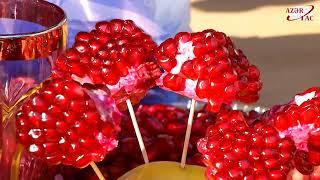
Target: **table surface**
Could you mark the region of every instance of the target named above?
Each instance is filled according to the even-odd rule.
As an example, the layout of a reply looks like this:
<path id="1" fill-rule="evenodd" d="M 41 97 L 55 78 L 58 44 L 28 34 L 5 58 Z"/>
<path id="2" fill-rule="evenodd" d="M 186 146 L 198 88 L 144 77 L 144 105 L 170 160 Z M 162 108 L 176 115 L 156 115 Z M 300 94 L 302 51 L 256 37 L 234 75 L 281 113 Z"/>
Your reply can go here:
<path id="1" fill-rule="evenodd" d="M 250 61 L 261 69 L 262 78 L 264 85 L 258 105 L 265 106 L 287 102 L 295 94 L 313 86 L 320 86 L 320 1 L 276 0 L 261 1 L 263 0 L 249 1 L 215 0 L 191 0 L 191 26 L 193 31 L 200 31 L 204 29 L 212 28 L 224 32 L 232 37 L 237 47 L 242 49 L 248 57 Z M 288 8 L 306 5 L 314 5 L 313 16 L 313 21 L 286 21 L 287 14 L 286 11 Z"/>

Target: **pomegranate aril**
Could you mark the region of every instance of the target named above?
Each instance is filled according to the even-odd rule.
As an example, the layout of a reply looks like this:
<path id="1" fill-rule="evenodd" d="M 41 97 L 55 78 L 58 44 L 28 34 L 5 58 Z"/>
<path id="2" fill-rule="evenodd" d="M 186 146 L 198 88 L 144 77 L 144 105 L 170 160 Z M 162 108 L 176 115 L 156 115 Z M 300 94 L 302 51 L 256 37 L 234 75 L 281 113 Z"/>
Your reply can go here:
<path id="1" fill-rule="evenodd" d="M 174 58 L 176 56 L 178 49 L 177 51 L 177 46 L 176 42 L 172 39 L 169 39 L 165 41 L 160 47 L 160 49 L 164 52 L 167 57 Z"/>
<path id="2" fill-rule="evenodd" d="M 207 53 L 210 49 L 205 46 L 207 45 L 202 42 L 198 42 L 193 44 L 194 48 L 194 51 L 193 52 L 196 57 L 198 57 L 202 55 L 203 54 Z"/>
<path id="3" fill-rule="evenodd" d="M 249 158 L 251 158 L 253 160 L 259 160 L 260 158 L 260 152 L 254 148 L 254 149 L 249 150 L 249 154 L 248 152 Z"/>
<path id="4" fill-rule="evenodd" d="M 172 69 L 173 68 L 177 65 L 177 61 L 175 59 L 166 57 L 162 57 L 160 58 L 159 58 L 158 62 L 164 70 L 170 72 Z M 181 67 L 184 68 L 184 66 Z"/>
<path id="5" fill-rule="evenodd" d="M 191 37 L 190 33 L 186 32 L 180 32 L 176 34 L 175 37 L 176 41 L 177 41 L 181 43 L 185 43 L 189 41 L 190 41 Z"/>
<path id="6" fill-rule="evenodd" d="M 77 34 L 75 38 L 76 41 L 83 42 L 89 42 L 89 41 L 92 37 L 90 33 L 86 32 L 81 32 L 77 33 Z"/>
<path id="7" fill-rule="evenodd" d="M 260 77 L 260 73 L 256 66 L 250 66 L 248 69 L 248 75 L 249 79 L 251 79 L 255 80 L 259 78 Z"/>
<path id="8" fill-rule="evenodd" d="M 171 74 L 169 74 L 165 76 L 163 80 L 163 84 L 171 89 L 175 91 L 181 91 L 185 89 L 185 79 L 181 77 L 180 77 L 177 75 Z"/>
<path id="9" fill-rule="evenodd" d="M 196 90 L 195 89 L 197 96 L 200 98 L 204 98 L 208 96 L 206 95 L 210 92 L 211 88 L 210 90 L 210 84 L 209 80 L 198 80 Z"/>
<path id="10" fill-rule="evenodd" d="M 276 136 L 268 136 L 264 138 L 264 142 L 267 148 L 268 147 L 273 147 L 273 148 L 278 146 L 278 143 L 279 137 L 275 135 Z"/>
<path id="11" fill-rule="evenodd" d="M 122 31 L 123 25 L 123 20 L 118 19 L 114 19 L 110 21 L 110 26 L 111 32 L 116 33 L 117 33 L 121 31 Z"/>
<path id="12" fill-rule="evenodd" d="M 48 103 L 53 103 L 54 99 L 54 95 L 52 91 L 48 88 L 49 89 L 46 89 L 42 91 L 41 92 L 42 96 L 41 97 Z"/>
<path id="13" fill-rule="evenodd" d="M 123 31 L 127 32 L 128 33 L 132 33 L 130 32 L 134 31 L 135 27 L 135 25 L 133 21 L 131 20 L 125 20 L 123 27 Z"/>
<path id="14" fill-rule="evenodd" d="M 55 128 L 55 124 L 56 120 L 55 117 L 51 116 L 50 114 L 42 113 L 41 115 L 41 119 L 40 126 L 44 128 Z"/>
<path id="15" fill-rule="evenodd" d="M 85 112 L 84 114 L 83 112 L 83 116 L 82 114 L 84 121 L 85 121 L 91 126 L 96 126 L 99 119 L 100 119 L 100 115 L 98 113 L 94 112 Z"/>
<path id="16" fill-rule="evenodd" d="M 57 149 L 59 149 L 58 144 L 54 143 L 44 143 L 43 146 L 45 153 L 51 154 L 52 153 L 56 153 L 54 154 L 59 153 L 56 151 L 60 151 Z"/>
<path id="17" fill-rule="evenodd" d="M 120 74 L 119 76 L 118 71 L 109 69 L 110 68 L 103 68 L 101 73 L 102 77 L 103 75 L 104 77 L 103 81 L 108 84 L 113 85 L 117 84 L 120 78 Z"/>
<path id="18" fill-rule="evenodd" d="M 106 33 L 110 33 L 110 23 L 106 21 L 100 21 L 102 22 L 98 22 L 95 26 L 95 27 L 98 31 Z"/>
<path id="19" fill-rule="evenodd" d="M 206 48 L 209 49 L 206 51 L 211 51 L 217 48 L 218 44 L 217 40 L 214 38 L 209 36 L 209 37 L 206 38 L 205 41 Z"/>
<path id="20" fill-rule="evenodd" d="M 291 161 L 293 157 L 293 153 L 289 151 L 285 152 L 280 152 L 279 155 L 280 161 L 284 163 L 287 163 Z"/>
<path id="21" fill-rule="evenodd" d="M 251 165 L 249 161 L 245 160 L 240 161 L 238 163 L 238 167 L 245 171 L 250 168 Z"/>
<path id="22" fill-rule="evenodd" d="M 40 113 L 34 112 L 35 111 L 30 111 L 27 115 L 28 120 L 31 126 L 31 127 L 35 127 L 36 128 L 40 126 L 41 117 L 40 119 Z"/>
<path id="23" fill-rule="evenodd" d="M 69 108 L 70 110 L 75 112 L 78 113 L 83 112 L 86 108 L 85 102 L 81 100 L 71 100 L 69 104 Z"/>
<path id="24" fill-rule="evenodd" d="M 32 98 L 31 103 L 34 108 L 34 110 L 38 112 L 42 112 L 47 110 L 48 106 L 45 101 L 44 99 L 43 99 L 39 96 Z"/>
<path id="25" fill-rule="evenodd" d="M 77 50 L 77 52 L 81 54 L 85 54 L 90 53 L 90 47 L 88 43 L 84 42 L 76 42 L 73 46 L 73 48 Z"/>
<path id="26" fill-rule="evenodd" d="M 255 161 L 253 168 L 252 169 L 254 174 L 258 175 L 259 173 L 260 175 L 263 174 L 261 175 L 265 174 L 264 171 L 265 173 L 264 169 L 265 171 L 265 167 L 263 163 L 264 162 L 261 162 L 257 161 L 256 163 Z"/>
<path id="27" fill-rule="evenodd" d="M 282 140 L 281 138 L 279 145 L 277 146 L 281 149 L 279 150 L 284 150 L 290 152 L 294 152 L 295 148 L 294 143 L 290 138 L 283 138 Z"/>
<path id="28" fill-rule="evenodd" d="M 106 44 L 111 38 L 108 33 L 104 33 L 100 32 L 101 33 L 96 33 L 94 37 L 94 39 L 98 41 L 102 44 Z"/>
<path id="29" fill-rule="evenodd" d="M 96 145 L 97 147 L 98 145 L 92 138 L 88 137 L 80 139 L 79 140 L 79 145 L 83 148 L 94 149 Z"/>
<path id="30" fill-rule="evenodd" d="M 117 60 L 115 63 L 116 68 L 117 66 L 118 72 L 120 75 L 120 76 L 124 77 L 122 76 L 127 76 L 129 72 L 128 71 L 128 64 L 123 60 Z"/>
<path id="31" fill-rule="evenodd" d="M 43 132 L 46 139 L 46 141 L 51 142 L 58 142 L 62 139 L 61 138 L 58 133 L 57 133 L 55 129 L 44 129 L 44 130 Z"/>
<path id="32" fill-rule="evenodd" d="M 67 109 L 68 107 L 68 103 L 69 105 L 68 101 L 64 95 L 59 94 L 55 96 L 55 99 L 54 104 L 55 104 L 61 108 L 62 109 Z"/>
<path id="33" fill-rule="evenodd" d="M 264 163 L 266 168 L 271 169 L 275 169 L 279 168 L 280 165 L 278 159 L 276 159 L 270 158 L 272 159 L 267 159 Z"/>
<path id="34" fill-rule="evenodd" d="M 273 157 L 277 157 L 278 153 L 277 150 L 269 148 L 264 148 L 266 149 L 261 150 L 261 155 L 263 159 L 268 159 Z"/>
<path id="35" fill-rule="evenodd" d="M 60 56 L 56 59 L 55 66 L 56 69 L 62 69 L 60 70 L 68 72 L 69 70 L 68 66 L 66 62 L 66 57 Z"/>

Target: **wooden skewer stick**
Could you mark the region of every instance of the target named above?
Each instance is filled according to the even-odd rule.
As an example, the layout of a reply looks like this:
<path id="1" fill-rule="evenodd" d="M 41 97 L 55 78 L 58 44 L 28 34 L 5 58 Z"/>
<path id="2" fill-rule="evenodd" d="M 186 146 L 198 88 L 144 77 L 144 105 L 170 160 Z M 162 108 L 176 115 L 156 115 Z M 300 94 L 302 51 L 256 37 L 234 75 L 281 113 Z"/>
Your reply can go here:
<path id="1" fill-rule="evenodd" d="M 90 164 L 92 168 L 96 174 L 98 176 L 99 180 L 105 180 L 105 179 L 103 175 L 95 163 L 96 162 L 91 161 L 93 162 L 90 162 Z"/>
<path id="2" fill-rule="evenodd" d="M 139 144 L 143 157 L 145 164 L 148 163 L 149 163 L 149 161 L 146 149 L 140 132 L 139 128 L 134 111 L 132 105 L 131 101 L 128 98 L 126 101 L 127 105 L 130 115 L 135 132 L 136 135 L 138 140 Z"/>
<path id="3" fill-rule="evenodd" d="M 188 118 L 188 122 L 186 132 L 185 139 L 184 143 L 182 156 L 180 166 L 182 167 L 180 168 L 185 168 L 187 155 L 188 147 L 191 133 L 193 120 L 195 108 L 196 103 L 197 102 L 193 99 L 192 98 L 191 105 Z"/>

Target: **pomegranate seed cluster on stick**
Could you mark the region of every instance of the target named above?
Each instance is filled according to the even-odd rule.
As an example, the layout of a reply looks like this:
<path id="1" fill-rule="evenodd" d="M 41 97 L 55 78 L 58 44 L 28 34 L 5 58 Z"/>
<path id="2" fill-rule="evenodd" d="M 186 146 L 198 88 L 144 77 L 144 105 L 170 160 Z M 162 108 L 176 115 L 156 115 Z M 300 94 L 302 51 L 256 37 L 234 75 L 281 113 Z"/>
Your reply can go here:
<path id="1" fill-rule="evenodd" d="M 121 118 L 120 113 L 117 111 L 116 106 L 107 89 L 83 86 L 70 79 L 56 79 L 52 78 L 42 83 L 38 90 L 25 100 L 16 114 L 16 135 L 18 140 L 25 148 L 27 152 L 34 156 L 46 161 L 49 165 L 65 164 L 80 168 L 85 167 L 92 162 L 98 162 L 103 160 L 107 154 L 111 152 L 118 145 L 117 135 L 120 130 L 119 126 Z"/>
<path id="2" fill-rule="evenodd" d="M 67 51 L 65 55 L 57 59 L 56 64 L 56 75 L 69 75 L 75 80 L 81 83 L 102 84 L 110 89 L 111 94 L 120 110 L 124 110 L 128 108 L 140 145 L 142 154 L 146 163 L 148 162 L 148 158 L 135 116 L 133 109 L 132 104 L 137 104 L 146 94 L 149 89 L 156 85 L 155 80 L 159 78 L 160 74 L 160 70 L 156 63 L 153 61 L 152 52 L 157 46 L 150 36 L 138 27 L 130 20 L 125 20 L 113 19 L 115 20 L 99 22 L 96 24 L 95 29 L 90 32 L 81 32 L 77 34 L 75 43 L 71 49 Z"/>
<path id="3" fill-rule="evenodd" d="M 292 167 L 292 162 L 296 148 L 292 139 L 288 137 L 281 137 L 273 126 L 266 124 L 261 121 L 256 121 L 249 125 L 246 119 L 240 111 L 230 111 L 228 112 L 222 112 L 218 114 L 217 120 L 216 124 L 209 127 L 206 134 L 205 138 L 199 140 L 198 145 L 199 152 L 203 153 L 203 161 L 207 167 L 206 176 L 209 179 L 286 179 Z"/>
<path id="4" fill-rule="evenodd" d="M 260 73 L 256 66 L 250 64 L 248 60 L 241 50 L 236 49 L 230 38 L 221 32 L 210 29 L 201 32 L 191 33 L 183 32 L 179 33 L 173 38 L 169 38 L 161 44 L 155 53 L 155 57 L 159 65 L 163 68 L 164 72 L 158 81 L 158 85 L 167 90 L 173 91 L 192 99 L 201 101 L 208 102 L 210 110 L 217 112 L 222 104 L 229 104 L 235 100 L 239 100 L 247 103 L 258 101 L 258 93 L 261 88 L 262 84 L 260 80 Z"/>
<path id="5" fill-rule="evenodd" d="M 56 71 L 61 74 L 70 76 L 81 83 L 103 84 L 108 87 L 120 110 L 124 110 L 127 106 L 125 101 L 129 99 L 133 104 L 137 104 L 146 95 L 147 91 L 155 85 L 155 81 L 160 75 L 160 71 L 157 65 L 153 60 L 151 56 L 153 51 L 157 46 L 150 36 L 138 27 L 130 20 L 123 20 L 115 19 L 110 21 L 103 21 L 96 24 L 95 29 L 90 32 L 79 32 L 76 36 L 75 42 L 72 48 L 68 50 L 64 55 L 59 57 L 56 62 Z"/>
<path id="6" fill-rule="evenodd" d="M 265 121 L 273 126 L 278 130 L 281 137 L 286 136 L 290 137 L 294 142 L 297 149 L 295 156 L 294 163 L 295 167 L 301 174 L 305 175 L 309 175 L 314 172 L 316 167 L 320 165 L 320 88 L 310 88 L 304 92 L 296 95 L 293 100 L 286 104 L 278 106 L 274 106 L 265 116 Z"/>
<path id="7" fill-rule="evenodd" d="M 250 119 L 243 117 L 242 113 L 235 111 L 232 113 L 219 112 L 216 123 L 208 128 L 206 136 L 198 142 L 198 149 L 203 155 L 203 160 L 207 167 L 206 175 L 208 179 L 214 179 L 219 178 L 226 179 L 230 178 L 241 179 L 245 178 L 250 179 L 285 179 L 289 177 L 295 179 L 304 179 L 309 178 L 314 179 L 318 179 L 320 174 L 319 169 L 320 162 L 319 139 L 319 124 L 320 113 L 319 109 L 320 103 L 320 88 L 310 88 L 304 92 L 296 95 L 293 100 L 283 105 L 276 105 L 262 115 Z"/>

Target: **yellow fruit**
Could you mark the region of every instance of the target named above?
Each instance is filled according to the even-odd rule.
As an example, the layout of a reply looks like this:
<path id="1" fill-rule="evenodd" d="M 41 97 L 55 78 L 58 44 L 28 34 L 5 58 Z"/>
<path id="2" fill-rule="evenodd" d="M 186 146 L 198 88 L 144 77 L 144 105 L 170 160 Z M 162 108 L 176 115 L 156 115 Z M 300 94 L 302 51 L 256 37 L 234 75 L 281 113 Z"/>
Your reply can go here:
<path id="1" fill-rule="evenodd" d="M 161 162 L 154 162 L 147 164 L 142 165 L 128 172 L 117 180 L 204 180 L 205 178 L 204 174 L 205 170 L 205 168 L 200 166 L 192 165 L 186 165 L 186 167 L 185 168 L 181 168 L 179 163 L 175 162 L 163 161 L 159 161 Z"/>

